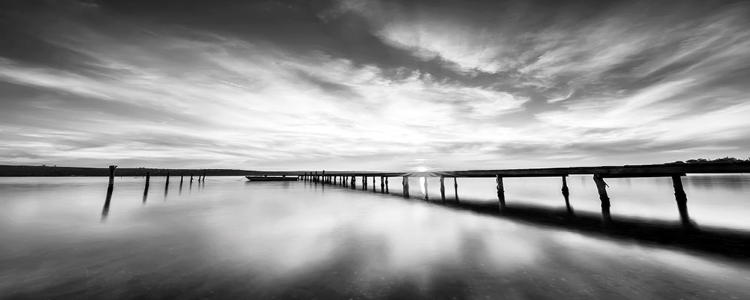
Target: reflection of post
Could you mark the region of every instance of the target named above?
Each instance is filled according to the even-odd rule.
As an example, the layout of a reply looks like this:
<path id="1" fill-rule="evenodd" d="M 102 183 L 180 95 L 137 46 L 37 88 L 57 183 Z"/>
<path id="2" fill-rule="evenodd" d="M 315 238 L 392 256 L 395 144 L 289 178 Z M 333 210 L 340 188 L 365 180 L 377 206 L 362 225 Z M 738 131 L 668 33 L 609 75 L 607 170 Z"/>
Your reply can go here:
<path id="1" fill-rule="evenodd" d="M 389 180 L 388 176 L 385 176 L 385 193 L 389 193 Z"/>
<path id="2" fill-rule="evenodd" d="M 681 176 L 672 176 L 673 185 L 675 192 L 675 196 L 682 224 L 685 229 L 692 229 L 693 225 L 691 221 L 688 213 L 687 202 L 687 197 L 682 184 Z"/>
<path id="3" fill-rule="evenodd" d="M 445 191 L 444 180 L 444 176 L 440 176 L 440 183 L 441 201 L 444 202 L 445 202 Z"/>
<path id="4" fill-rule="evenodd" d="M 496 184 L 497 194 L 499 202 L 501 212 L 504 212 L 506 209 L 504 190 L 503 177 L 499 176 L 501 175 L 496 175 Z"/>
<path id="5" fill-rule="evenodd" d="M 183 175 L 181 172 L 180 178 L 179 193 L 181 195 L 183 184 Z"/>
<path id="6" fill-rule="evenodd" d="M 405 198 L 409 198 L 410 197 L 409 192 L 409 181 L 407 176 L 403 176 L 402 179 L 403 195 Z"/>
<path id="7" fill-rule="evenodd" d="M 206 176 L 206 172 L 204 172 L 203 175 L 203 180 L 201 180 L 205 183 Z"/>
<path id="8" fill-rule="evenodd" d="M 457 177 L 453 177 L 454 181 L 455 198 L 455 201 L 458 202 L 459 202 L 458 190 Z"/>
<path id="9" fill-rule="evenodd" d="M 423 181 L 424 195 L 424 200 L 427 201 L 429 200 L 428 185 L 428 178 L 426 177 L 421 177 L 425 180 Z"/>
<path id="10" fill-rule="evenodd" d="M 191 172 L 190 179 L 190 183 L 192 186 L 193 180 L 193 175 Z"/>
<path id="11" fill-rule="evenodd" d="M 593 179 L 594 180 L 600 197 L 602 213 L 603 221 L 604 224 L 607 225 L 611 222 L 610 209 L 610 199 L 607 194 L 606 189 L 607 185 L 603 178 L 601 174 L 594 174 Z"/>
<path id="12" fill-rule="evenodd" d="M 569 188 L 568 188 L 566 179 L 567 175 L 563 176 L 562 177 L 562 187 L 561 191 L 565 201 L 568 215 L 574 215 L 574 212 L 569 202 Z"/>
<path id="13" fill-rule="evenodd" d="M 117 166 L 113 165 L 109 165 L 109 179 L 107 192 L 105 200 L 105 203 L 102 212 L 102 219 L 105 219 L 107 217 L 110 205 L 110 203 L 113 191 L 114 183 L 114 178 L 115 170 Z"/>
<path id="14" fill-rule="evenodd" d="M 150 172 L 147 172 L 146 175 L 146 179 L 142 202 L 145 204 L 147 200 L 147 198 L 150 182 Z"/>

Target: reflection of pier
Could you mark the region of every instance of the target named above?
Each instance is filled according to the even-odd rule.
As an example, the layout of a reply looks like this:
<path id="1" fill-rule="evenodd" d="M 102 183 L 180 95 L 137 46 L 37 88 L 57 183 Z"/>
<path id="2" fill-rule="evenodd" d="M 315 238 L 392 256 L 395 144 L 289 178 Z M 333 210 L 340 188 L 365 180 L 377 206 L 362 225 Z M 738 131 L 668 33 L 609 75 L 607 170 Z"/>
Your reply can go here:
<path id="1" fill-rule="evenodd" d="M 607 192 L 606 178 L 657 177 L 668 177 L 672 178 L 675 198 L 680 216 L 682 227 L 686 229 L 696 229 L 689 216 L 687 205 L 687 196 L 683 188 L 682 177 L 688 174 L 725 174 L 750 173 L 750 163 L 707 163 L 700 164 L 631 165 L 617 166 L 554 168 L 520 169 L 421 172 L 406 173 L 402 172 L 358 172 L 354 171 L 338 172 L 289 172 L 283 174 L 290 175 L 297 175 L 300 179 L 317 183 L 332 184 L 348 187 L 356 188 L 357 177 L 361 178 L 360 186 L 364 190 L 368 190 L 368 179 L 372 179 L 372 191 L 378 191 L 375 182 L 376 177 L 380 178 L 380 192 L 388 193 L 389 177 L 402 177 L 403 196 L 409 198 L 409 184 L 408 177 L 439 177 L 441 201 L 446 202 L 445 187 L 445 177 L 453 178 L 455 194 L 454 202 L 458 202 L 458 183 L 457 178 L 463 177 L 482 178 L 496 178 L 496 184 L 499 212 L 504 213 L 509 212 L 506 203 L 503 178 L 510 177 L 561 177 L 561 191 L 566 204 L 566 212 L 569 217 L 575 217 L 574 211 L 570 203 L 569 192 L 566 179 L 569 175 L 592 175 L 598 191 L 601 204 L 601 222 L 605 225 L 609 225 L 612 221 L 610 213 L 611 202 Z M 421 180 L 422 190 L 427 191 L 427 180 Z M 426 191 L 423 196 L 428 200 Z M 284 172 L 272 172 L 279 175 Z"/>

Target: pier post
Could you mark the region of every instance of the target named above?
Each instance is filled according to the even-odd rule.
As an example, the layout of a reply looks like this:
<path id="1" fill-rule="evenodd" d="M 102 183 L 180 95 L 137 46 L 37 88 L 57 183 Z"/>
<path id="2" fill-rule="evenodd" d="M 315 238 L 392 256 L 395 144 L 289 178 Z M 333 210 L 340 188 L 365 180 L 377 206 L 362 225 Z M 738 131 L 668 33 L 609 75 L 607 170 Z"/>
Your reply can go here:
<path id="1" fill-rule="evenodd" d="M 608 197 L 606 189 L 607 185 L 603 178 L 601 174 L 594 174 L 593 179 L 595 182 L 599 195 L 601 203 L 602 214 L 603 220 L 604 225 L 609 225 L 611 221 L 610 208 L 610 198 Z"/>
<path id="2" fill-rule="evenodd" d="M 380 179 L 381 193 L 385 193 L 385 176 L 381 176 Z"/>
<path id="3" fill-rule="evenodd" d="M 182 185 L 184 181 L 184 176 L 181 172 L 180 177 L 180 185 Z"/>
<path id="4" fill-rule="evenodd" d="M 566 179 L 567 175 L 566 176 L 562 176 L 562 186 L 561 191 L 565 201 L 568 215 L 574 215 L 574 212 L 569 202 L 569 188 L 568 188 Z"/>
<path id="5" fill-rule="evenodd" d="M 675 192 L 675 198 L 677 203 L 681 221 L 682 224 L 685 229 L 693 229 L 694 227 L 691 221 L 688 213 L 687 202 L 687 197 L 681 180 L 681 176 L 677 175 L 678 176 L 672 176 L 673 185 Z"/>
<path id="6" fill-rule="evenodd" d="M 376 176 L 373 175 L 372 178 L 372 184 L 373 192 L 376 192 Z"/>
<path id="7" fill-rule="evenodd" d="M 203 180 L 201 181 L 205 182 L 206 174 L 206 172 L 204 172 L 203 175 Z"/>
<path id="8" fill-rule="evenodd" d="M 457 202 L 459 202 L 458 190 L 457 177 L 453 177 L 454 181 L 455 200 Z"/>
<path id="9" fill-rule="evenodd" d="M 409 192 L 409 183 L 408 176 L 403 176 L 402 179 L 403 195 L 405 198 L 409 198 L 410 197 Z"/>
<path id="10" fill-rule="evenodd" d="M 321 182 L 322 184 L 326 184 L 326 174 L 324 169 L 321 174 Z"/>
<path id="11" fill-rule="evenodd" d="M 363 175 L 362 178 L 362 190 L 367 190 L 367 177 Z"/>
<path id="12" fill-rule="evenodd" d="M 146 175 L 145 187 L 144 190 L 142 202 L 145 203 L 147 199 L 148 192 L 150 183 L 150 172 L 147 172 Z"/>
<path id="13" fill-rule="evenodd" d="M 500 175 L 496 175 L 496 185 L 498 200 L 499 200 L 500 210 L 501 213 L 505 211 L 507 207 L 506 207 L 504 191 L 504 186 L 503 179 Z"/>
<path id="14" fill-rule="evenodd" d="M 423 184 L 424 190 L 424 199 L 425 201 L 429 201 L 428 183 L 428 176 L 427 178 L 425 175 Z"/>
<path id="15" fill-rule="evenodd" d="M 352 175 L 350 179 L 350 188 L 352 189 L 356 189 L 356 175 Z"/>
<path id="16" fill-rule="evenodd" d="M 385 193 L 389 193 L 389 181 L 388 176 L 385 176 Z"/>
<path id="17" fill-rule="evenodd" d="M 167 171 L 166 178 L 165 189 L 168 188 L 169 184 L 170 177 L 170 173 L 168 172 Z"/>
<path id="18" fill-rule="evenodd" d="M 191 172 L 190 179 L 190 184 L 192 184 L 193 180 L 193 175 Z"/>
<path id="19" fill-rule="evenodd" d="M 444 202 L 445 202 L 445 191 L 444 180 L 444 176 L 440 176 L 440 183 L 441 201 Z"/>
<path id="20" fill-rule="evenodd" d="M 105 219 L 107 217 L 110 205 L 112 195 L 114 186 L 114 179 L 115 169 L 118 167 L 114 165 L 110 165 L 109 168 L 109 177 L 107 193 L 106 195 L 105 202 L 102 212 L 102 219 Z"/>

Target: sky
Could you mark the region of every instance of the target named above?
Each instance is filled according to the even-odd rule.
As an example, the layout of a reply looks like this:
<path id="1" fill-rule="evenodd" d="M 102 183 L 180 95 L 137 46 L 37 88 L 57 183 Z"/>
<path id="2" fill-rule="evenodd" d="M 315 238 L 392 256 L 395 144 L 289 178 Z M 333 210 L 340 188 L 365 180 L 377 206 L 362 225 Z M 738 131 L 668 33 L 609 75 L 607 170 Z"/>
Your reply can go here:
<path id="1" fill-rule="evenodd" d="M 657 1 L 389 1 L 354 1 L 48 0 L 3 0 L 0 9 L 0 164 L 18 164 L 101 167 L 113 164 L 126 167 L 221 168 L 272 170 L 449 170 L 647 164 L 699 158 L 750 158 L 750 1 Z"/>

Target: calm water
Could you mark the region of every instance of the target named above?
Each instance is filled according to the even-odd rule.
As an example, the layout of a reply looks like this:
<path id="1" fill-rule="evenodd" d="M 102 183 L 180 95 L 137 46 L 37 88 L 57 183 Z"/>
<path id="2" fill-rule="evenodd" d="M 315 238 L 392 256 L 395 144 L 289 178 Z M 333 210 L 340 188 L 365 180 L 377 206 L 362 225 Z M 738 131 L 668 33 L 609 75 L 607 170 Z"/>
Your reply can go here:
<path id="1" fill-rule="evenodd" d="M 281 183 L 249 183 L 238 177 L 208 178 L 204 184 L 182 185 L 173 177 L 167 191 L 162 178 L 154 178 L 144 203 L 142 178 L 117 178 L 109 213 L 102 217 L 107 178 L 0 178 L 0 299 L 31 298 L 125 298 L 366 299 L 582 299 L 750 299 L 750 265 L 634 243 L 592 237 L 559 229 L 543 228 L 389 196 L 301 182 Z M 747 228 L 748 178 L 741 176 L 691 176 L 685 182 L 692 215 L 697 222 Z M 651 218 L 677 219 L 670 181 L 658 179 L 610 180 L 613 214 L 636 214 Z M 523 202 L 552 206 L 563 205 L 557 179 L 510 179 L 505 181 L 509 204 Z M 598 200 L 591 178 L 570 178 L 571 200 L 577 210 L 599 211 Z M 494 201 L 493 180 L 459 180 L 459 196 L 477 201 Z M 432 198 L 439 197 L 437 180 L 428 182 Z M 400 179 L 390 179 L 391 192 L 399 192 Z M 415 178 L 412 195 L 420 192 Z M 452 197 L 452 180 L 447 193 Z"/>

